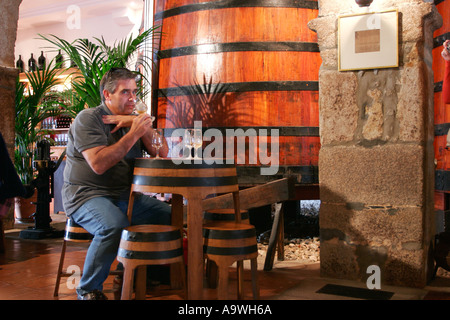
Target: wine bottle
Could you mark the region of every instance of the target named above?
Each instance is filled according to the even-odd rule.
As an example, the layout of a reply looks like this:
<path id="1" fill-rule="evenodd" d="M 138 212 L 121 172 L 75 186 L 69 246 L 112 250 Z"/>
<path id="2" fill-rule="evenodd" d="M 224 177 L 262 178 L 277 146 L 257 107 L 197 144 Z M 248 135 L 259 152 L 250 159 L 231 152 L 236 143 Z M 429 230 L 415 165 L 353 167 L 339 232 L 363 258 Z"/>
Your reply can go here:
<path id="1" fill-rule="evenodd" d="M 19 55 L 19 58 L 16 63 L 16 68 L 20 70 L 18 71 L 22 73 L 23 71 L 24 73 L 24 63 L 22 59 L 21 60 L 21 55 Z"/>
<path id="2" fill-rule="evenodd" d="M 62 68 L 63 66 L 63 57 L 61 53 L 61 51 L 60 49 L 55 59 L 56 60 L 56 64 L 58 68 Z"/>
<path id="3" fill-rule="evenodd" d="M 33 56 L 33 53 L 31 53 L 31 56 L 29 60 L 28 59 L 28 64 L 29 72 L 37 71 L 36 70 L 36 61 Z"/>
<path id="4" fill-rule="evenodd" d="M 45 66 L 46 59 L 43 53 L 43 51 L 41 51 L 41 54 L 39 58 L 38 59 L 38 66 L 39 70 L 43 70 L 43 69 Z"/>

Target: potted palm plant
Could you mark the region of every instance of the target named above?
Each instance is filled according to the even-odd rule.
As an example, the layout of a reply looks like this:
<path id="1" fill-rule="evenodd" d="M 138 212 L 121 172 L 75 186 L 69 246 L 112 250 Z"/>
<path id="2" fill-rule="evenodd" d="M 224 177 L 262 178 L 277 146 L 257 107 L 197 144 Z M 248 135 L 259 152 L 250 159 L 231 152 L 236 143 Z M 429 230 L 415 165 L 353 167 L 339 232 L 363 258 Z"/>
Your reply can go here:
<path id="1" fill-rule="evenodd" d="M 76 39 L 71 43 L 54 35 L 50 35 L 46 36 L 39 34 L 42 39 L 47 41 L 56 46 L 56 50 L 64 52 L 69 65 L 76 65 L 76 70 L 73 74 L 72 86 L 76 95 L 75 103 L 70 110 L 72 117 L 75 117 L 77 113 L 86 107 L 96 107 L 101 103 L 100 86 L 100 82 L 104 74 L 114 67 L 126 67 L 132 58 L 143 46 L 147 42 L 154 36 L 160 33 L 156 30 L 160 27 L 153 27 L 143 32 L 134 38 L 132 35 L 127 38 L 116 43 L 112 46 L 108 46 L 103 38 L 94 38 L 94 42 L 88 39 Z M 142 59 L 142 66 L 145 71 L 151 69 L 152 60 L 149 56 L 147 59 Z M 143 81 L 140 84 L 141 96 L 147 94 L 144 90 L 147 80 L 144 74 L 140 73 Z"/>
<path id="2" fill-rule="evenodd" d="M 33 158 L 37 142 L 46 139 L 51 139 L 47 136 L 51 133 L 49 129 L 41 128 L 41 124 L 46 118 L 57 116 L 60 112 L 64 111 L 63 105 L 59 100 L 58 95 L 50 90 L 57 84 L 58 80 L 57 76 L 60 72 L 58 66 L 51 63 L 38 72 L 32 72 L 26 73 L 27 85 L 17 80 L 15 96 L 15 147 L 14 164 L 19 177 L 24 185 L 30 185 L 35 177 L 35 171 L 33 168 Z M 20 222 L 32 222 L 31 213 L 34 213 L 34 205 L 29 209 L 33 212 L 24 213 L 24 208 L 26 203 L 34 201 L 29 199 L 22 201 L 19 197 L 16 201 L 16 219 Z"/>

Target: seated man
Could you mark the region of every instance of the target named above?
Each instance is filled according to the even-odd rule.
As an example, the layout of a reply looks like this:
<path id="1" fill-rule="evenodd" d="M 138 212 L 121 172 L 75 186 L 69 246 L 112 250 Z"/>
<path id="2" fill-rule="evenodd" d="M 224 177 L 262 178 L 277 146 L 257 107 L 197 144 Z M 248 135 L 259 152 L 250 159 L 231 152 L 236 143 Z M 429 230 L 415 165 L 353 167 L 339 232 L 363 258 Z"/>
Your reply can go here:
<path id="1" fill-rule="evenodd" d="M 112 68 L 102 79 L 100 86 L 102 97 L 102 104 L 95 108 L 85 109 L 78 114 L 69 131 L 69 139 L 66 151 L 67 159 L 64 174 L 64 184 L 62 192 L 64 208 L 68 216 L 94 236 L 87 253 L 83 273 L 77 291 L 79 300 L 107 299 L 102 292 L 103 284 L 116 257 L 122 230 L 129 225 L 127 215 L 128 201 L 133 174 L 133 160 L 141 156 L 144 148 L 150 155 L 155 155 L 155 149 L 150 145 L 153 132 L 151 119 L 148 113 L 133 117 L 133 121 L 129 125 L 117 129 L 114 124 L 105 124 L 103 120 L 104 116 L 116 115 L 120 116 L 129 115 L 133 112 L 137 94 L 136 74 L 124 68 Z M 138 195 L 134 203 L 131 224 L 171 224 L 171 210 L 168 204 L 146 195 Z M 159 154 L 165 157 L 169 151 L 166 141 Z"/>

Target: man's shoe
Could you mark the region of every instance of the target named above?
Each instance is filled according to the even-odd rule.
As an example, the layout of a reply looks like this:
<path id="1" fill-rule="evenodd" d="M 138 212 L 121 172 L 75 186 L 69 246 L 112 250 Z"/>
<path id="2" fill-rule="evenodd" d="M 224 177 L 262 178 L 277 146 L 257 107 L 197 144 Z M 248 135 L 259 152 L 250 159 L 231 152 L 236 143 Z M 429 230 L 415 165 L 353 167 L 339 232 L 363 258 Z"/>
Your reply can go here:
<path id="1" fill-rule="evenodd" d="M 77 295 L 77 299 L 80 300 L 108 300 L 108 299 L 101 291 L 97 290 L 93 290 L 93 291 L 82 295 L 80 294 Z"/>

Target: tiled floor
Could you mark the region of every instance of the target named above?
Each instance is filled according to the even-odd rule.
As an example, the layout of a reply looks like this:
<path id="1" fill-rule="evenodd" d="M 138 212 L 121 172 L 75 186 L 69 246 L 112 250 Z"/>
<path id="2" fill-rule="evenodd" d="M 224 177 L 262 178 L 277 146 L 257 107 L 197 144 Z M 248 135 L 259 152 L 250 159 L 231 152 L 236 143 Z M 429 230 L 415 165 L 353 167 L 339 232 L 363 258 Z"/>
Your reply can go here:
<path id="1" fill-rule="evenodd" d="M 61 282 L 59 296 L 55 298 L 53 294 L 61 247 L 62 239 L 27 240 L 19 238 L 17 229 L 6 233 L 6 252 L 0 255 L 0 300 L 73 300 L 77 298 L 70 278 L 63 278 Z M 273 269 L 269 271 L 263 271 L 264 257 L 260 257 L 258 261 L 259 265 L 258 272 L 261 300 L 349 300 L 362 298 L 336 292 L 331 294 L 317 293 L 326 285 L 336 285 L 340 288 L 348 287 L 366 289 L 363 283 L 333 279 L 328 279 L 320 277 L 319 263 L 307 264 L 290 261 L 275 261 Z M 390 300 L 424 300 L 428 299 L 437 300 L 450 300 L 450 278 L 439 276 L 428 286 L 421 289 L 384 286 L 382 290 L 391 293 Z M 65 265 L 82 266 L 87 248 L 86 244 L 72 244 L 68 246 Z M 147 299 L 183 299 L 182 292 L 169 290 L 165 285 L 148 290 Z M 245 299 L 251 299 L 251 282 L 250 273 L 246 272 L 244 277 L 245 281 Z M 113 276 L 110 276 L 105 283 L 104 289 L 105 293 L 110 299 L 114 299 L 112 288 Z M 229 295 L 235 297 L 236 280 L 235 273 L 231 271 L 230 275 L 231 281 Z M 204 297 L 212 300 L 216 299 L 216 291 L 211 289 L 204 289 Z"/>

